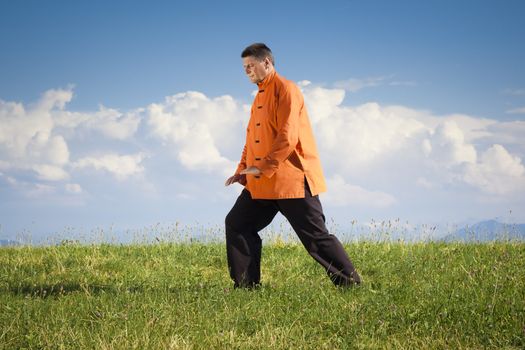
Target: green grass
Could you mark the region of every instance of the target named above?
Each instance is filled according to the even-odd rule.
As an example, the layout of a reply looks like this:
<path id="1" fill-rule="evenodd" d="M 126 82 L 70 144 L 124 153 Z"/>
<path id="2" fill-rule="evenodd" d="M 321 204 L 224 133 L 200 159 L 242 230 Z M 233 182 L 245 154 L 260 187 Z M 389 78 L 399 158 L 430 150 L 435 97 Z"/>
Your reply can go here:
<path id="1" fill-rule="evenodd" d="M 108 245 L 69 245 L 49 247 L 20 247 L 0 249 L 0 349 L 304 349 L 420 349 L 424 348 L 477 349 L 525 349 L 525 243 L 465 244 L 420 243 L 416 244 L 363 242 L 345 246 L 365 281 L 361 286 L 347 290 L 335 288 L 318 265 L 297 244 L 274 244 L 263 247 L 263 288 L 254 291 L 234 290 L 228 276 L 224 244 L 172 244 L 116 246 Z"/>

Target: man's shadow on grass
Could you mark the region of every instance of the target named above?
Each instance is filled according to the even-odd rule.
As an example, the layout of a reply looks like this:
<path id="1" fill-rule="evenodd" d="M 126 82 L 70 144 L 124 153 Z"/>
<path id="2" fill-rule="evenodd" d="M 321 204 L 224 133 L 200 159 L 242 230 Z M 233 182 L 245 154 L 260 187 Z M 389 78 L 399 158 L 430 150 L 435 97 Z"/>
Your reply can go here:
<path id="1" fill-rule="evenodd" d="M 133 285 L 126 285 L 118 286 L 114 285 L 92 284 L 87 284 L 75 282 L 68 283 L 46 284 L 21 284 L 18 286 L 12 286 L 6 289 L 0 289 L 0 293 L 8 291 L 11 295 L 38 298 L 61 297 L 77 293 L 83 295 L 91 295 L 96 296 L 104 294 L 123 294 L 146 293 L 149 291 L 159 292 L 160 291 L 171 294 L 199 293 L 211 291 L 225 290 L 224 286 L 215 285 L 209 285 L 201 283 L 181 286 L 163 286 L 161 287 L 147 284 Z"/>

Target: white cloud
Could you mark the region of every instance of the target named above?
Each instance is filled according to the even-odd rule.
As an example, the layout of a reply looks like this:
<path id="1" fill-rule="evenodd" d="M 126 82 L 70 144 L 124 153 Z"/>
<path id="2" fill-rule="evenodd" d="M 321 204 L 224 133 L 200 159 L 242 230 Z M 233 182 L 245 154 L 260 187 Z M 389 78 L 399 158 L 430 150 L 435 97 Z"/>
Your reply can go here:
<path id="1" fill-rule="evenodd" d="M 166 142 L 171 146 L 175 146 L 174 151 L 182 165 L 191 170 L 203 170 L 209 172 L 218 172 L 224 175 L 232 174 L 239 159 L 231 160 L 225 156 L 224 152 L 234 145 L 238 148 L 243 138 L 242 120 L 247 118 L 245 108 L 228 96 L 222 96 L 211 100 L 202 93 L 192 91 L 167 97 L 163 103 L 152 104 L 147 108 L 148 124 L 152 136 Z M 234 152 L 239 158 L 241 149 Z"/>
<path id="2" fill-rule="evenodd" d="M 66 184 L 64 188 L 65 188 L 66 192 L 74 194 L 79 194 L 83 192 L 83 191 L 82 187 L 78 184 L 74 183 L 70 183 Z"/>
<path id="3" fill-rule="evenodd" d="M 73 96 L 73 87 L 71 86 L 66 89 L 51 89 L 46 91 L 36 105 L 35 110 L 43 112 L 48 112 L 54 109 L 58 109 L 60 110 L 64 109 L 66 104 L 72 100 Z"/>
<path id="4" fill-rule="evenodd" d="M 492 133 L 487 129 L 495 124 L 499 124 L 496 120 L 475 117 L 462 114 L 449 114 L 451 115 L 439 116 L 435 116 L 432 118 L 427 120 L 426 123 L 431 129 L 436 129 L 441 124 L 448 122 L 453 122 L 461 129 L 465 142 L 470 143 L 475 142 L 483 138 L 489 137 Z"/>
<path id="5" fill-rule="evenodd" d="M 31 172 L 40 180 L 53 181 L 61 181 L 71 178 L 66 169 L 70 166 L 70 150 L 66 138 L 74 138 L 75 134 L 69 131 L 95 130 L 107 138 L 123 141 L 132 137 L 137 130 L 141 120 L 140 109 L 125 113 L 101 106 L 98 111 L 83 113 L 69 111 L 65 109 L 67 104 L 73 97 L 72 87 L 65 89 L 52 89 L 45 92 L 37 102 L 26 107 L 22 103 L 0 101 L 0 168 L 6 170 L 10 169 L 14 171 L 20 170 Z"/>
<path id="6" fill-rule="evenodd" d="M 353 78 L 345 80 L 335 82 L 333 87 L 344 89 L 351 92 L 356 92 L 364 88 L 369 87 L 373 87 L 378 86 L 384 84 L 386 80 L 390 79 L 390 77 L 368 77 L 370 78 L 359 79 Z"/>
<path id="7" fill-rule="evenodd" d="M 302 84 L 306 103 L 310 112 L 323 162 L 331 171 L 353 179 L 360 179 L 360 185 L 372 189 L 376 187 L 375 183 L 387 182 L 386 188 L 396 191 L 399 183 L 411 182 L 416 187 L 433 189 L 444 188 L 452 184 L 458 188 L 474 185 L 481 193 L 496 195 L 516 195 L 525 189 L 522 185 L 525 175 L 519 171 L 522 167 L 520 158 L 497 144 L 501 141 L 512 142 L 514 151 L 525 151 L 525 141 L 522 136 L 525 123 L 520 121 L 505 122 L 459 114 L 440 116 L 428 112 L 401 106 L 382 106 L 376 103 L 368 103 L 357 106 L 343 106 L 344 91 L 324 88 L 310 84 Z"/>
<path id="8" fill-rule="evenodd" d="M 314 124 L 334 114 L 335 110 L 340 106 L 344 99 L 345 95 L 345 91 L 342 89 L 327 89 L 319 87 L 308 87 L 311 84 L 304 84 L 303 82 L 302 86 L 308 88 L 304 90 L 305 99 L 312 124 Z"/>
<path id="9" fill-rule="evenodd" d="M 25 150 L 25 160 L 35 163 L 43 163 L 57 166 L 61 166 L 68 163 L 70 153 L 65 139 L 61 136 L 51 136 L 48 134 L 42 132 L 38 132 L 26 145 Z"/>
<path id="10" fill-rule="evenodd" d="M 520 107 L 522 108 L 518 108 L 507 110 L 506 113 L 509 114 L 525 114 L 525 107 Z"/>
<path id="11" fill-rule="evenodd" d="M 434 131 L 429 142 L 431 148 L 430 152 L 424 152 L 430 157 L 441 165 L 449 166 L 464 163 L 475 163 L 477 155 L 476 150 L 472 144 L 466 143 L 463 131 L 453 120 L 445 120 L 444 122 L 438 125 Z"/>
<path id="12" fill-rule="evenodd" d="M 392 195 L 379 191 L 369 191 L 359 186 L 346 183 L 342 176 L 337 174 L 332 177 L 327 179 L 328 192 L 322 195 L 323 201 L 334 206 L 344 206 L 351 205 L 378 208 L 382 208 L 391 206 L 395 204 L 396 200 Z"/>
<path id="13" fill-rule="evenodd" d="M 2 168 L 29 170 L 35 171 L 40 178 L 52 181 L 66 179 L 68 175 L 62 167 L 69 161 L 69 150 L 65 139 L 60 135 L 54 135 L 54 123 L 52 115 L 55 111 L 63 109 L 66 103 L 71 100 L 73 93 L 69 90 L 48 90 L 35 105 L 28 109 L 19 103 L 0 101 L 0 157 L 2 161 Z"/>
<path id="14" fill-rule="evenodd" d="M 393 80 L 394 75 L 388 75 L 390 76 L 385 76 L 362 78 L 363 79 L 352 78 L 345 80 L 338 81 L 333 84 L 334 88 L 343 89 L 353 93 L 369 87 L 385 86 L 393 86 L 395 87 L 400 86 L 413 87 L 418 85 L 415 81 L 397 80 Z"/>
<path id="15" fill-rule="evenodd" d="M 238 188 L 230 188 L 226 195 L 211 193 L 208 189 L 220 185 L 235 168 L 241 154 L 250 107 L 229 96 L 211 98 L 201 93 L 191 91 L 166 97 L 163 101 L 127 111 L 102 106 L 94 112 L 69 111 L 67 103 L 74 97 L 71 89 L 47 91 L 37 103 L 27 104 L 0 101 L 0 170 L 7 188 L 20 192 L 26 197 L 59 196 L 76 201 L 84 199 L 85 188 L 98 188 L 89 183 L 99 181 L 100 177 L 83 177 L 84 173 L 97 172 L 110 175 L 118 180 L 137 178 L 154 193 L 155 201 L 166 197 L 187 200 L 207 194 L 211 200 L 229 201 Z M 518 203 L 525 193 L 525 172 L 522 160 L 525 154 L 525 121 L 517 120 L 505 122 L 461 114 L 440 115 L 403 106 L 387 106 L 372 102 L 356 105 L 345 105 L 345 88 L 328 88 L 304 81 L 299 83 L 303 92 L 326 174 L 337 174 L 327 178 L 329 191 L 322 197 L 333 206 L 361 206 L 374 209 L 396 210 L 413 206 L 412 200 L 420 203 L 438 198 L 444 203 L 455 203 L 456 194 L 471 198 L 474 207 L 482 197 L 485 202 Z M 360 82 L 362 87 L 388 83 L 389 79 L 378 79 Z M 184 179 L 184 185 L 167 175 L 174 173 L 177 179 Z M 352 83 L 347 89 L 359 87 L 356 81 Z M 132 185 L 124 182 L 119 187 Z M 90 197 L 99 195 L 90 191 Z M 146 173 L 146 164 L 151 166 Z"/>
<path id="16" fill-rule="evenodd" d="M 319 147 L 328 155 L 348 168 L 357 167 L 376 160 L 404 147 L 407 140 L 426 131 L 427 129 L 424 122 L 413 116 L 426 114 L 398 106 L 383 107 L 376 103 L 369 103 L 354 107 L 341 106 L 345 95 L 343 90 L 307 86 L 304 90 L 305 99 L 318 140 Z"/>
<path id="17" fill-rule="evenodd" d="M 41 180 L 56 181 L 64 180 L 69 178 L 69 174 L 64 170 L 60 167 L 47 164 L 37 164 L 32 166 L 32 170 L 36 172 L 38 176 Z"/>
<path id="18" fill-rule="evenodd" d="M 52 195 L 56 193 L 56 189 L 54 186 L 37 182 L 31 182 L 19 180 L 14 177 L 6 175 L 0 172 L 0 179 L 4 179 L 9 186 L 24 196 L 28 198 L 37 198 L 48 195 Z"/>
<path id="19" fill-rule="evenodd" d="M 131 176 L 137 175 L 143 172 L 144 168 L 141 163 L 145 158 L 145 154 L 141 153 L 130 155 L 107 154 L 99 157 L 88 157 L 82 158 L 72 164 L 75 169 L 93 168 L 96 170 L 102 170 L 110 173 L 115 176 L 119 180 L 124 180 Z"/>
<path id="20" fill-rule="evenodd" d="M 466 169 L 464 176 L 465 182 L 474 186 L 487 193 L 503 195 L 516 191 L 521 191 L 525 190 L 525 168 L 522 163 L 520 158 L 516 156 L 512 156 L 503 146 L 496 144 L 491 147 L 482 154 L 480 162 L 476 164 L 470 164 Z"/>
<path id="21" fill-rule="evenodd" d="M 124 140 L 132 137 L 136 132 L 139 126 L 141 119 L 141 113 L 145 110 L 141 109 L 133 110 L 126 113 L 123 113 L 115 109 L 99 106 L 99 110 L 95 112 L 84 112 L 86 113 L 65 111 L 55 114 L 54 117 L 57 127 L 72 129 L 78 128 L 88 130 L 96 130 L 109 139 Z"/>
<path id="22" fill-rule="evenodd" d="M 522 151 L 525 155 L 525 144 L 524 140 L 525 130 L 525 121 L 519 120 L 514 121 L 494 123 L 487 127 L 487 132 L 490 134 L 485 138 L 494 144 L 497 143 L 501 143 L 510 144 L 514 146 L 522 146 Z"/>

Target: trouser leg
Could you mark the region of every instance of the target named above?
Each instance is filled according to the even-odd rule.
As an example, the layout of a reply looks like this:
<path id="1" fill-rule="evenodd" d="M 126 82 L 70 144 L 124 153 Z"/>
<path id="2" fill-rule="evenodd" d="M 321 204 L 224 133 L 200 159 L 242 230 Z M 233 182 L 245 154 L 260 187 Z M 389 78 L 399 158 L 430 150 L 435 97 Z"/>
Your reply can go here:
<path id="1" fill-rule="evenodd" d="M 305 198 L 281 200 L 277 201 L 279 209 L 288 220 L 304 246 L 312 257 L 325 268 L 328 275 L 334 284 L 343 286 L 361 283 L 361 279 L 344 249 L 340 241 L 333 235 L 328 232 L 325 223 L 325 219 L 320 201 L 318 196 L 311 196 L 308 186 L 306 184 Z"/>
<path id="2" fill-rule="evenodd" d="M 267 201 L 253 200 L 248 190 L 243 190 L 233 207 L 228 214 L 225 221 L 227 257 L 230 275 L 234 282 L 236 287 L 249 287 L 260 283 L 260 264 L 261 258 L 262 242 L 258 232 L 268 225 L 275 216 L 278 210 L 272 201 Z"/>

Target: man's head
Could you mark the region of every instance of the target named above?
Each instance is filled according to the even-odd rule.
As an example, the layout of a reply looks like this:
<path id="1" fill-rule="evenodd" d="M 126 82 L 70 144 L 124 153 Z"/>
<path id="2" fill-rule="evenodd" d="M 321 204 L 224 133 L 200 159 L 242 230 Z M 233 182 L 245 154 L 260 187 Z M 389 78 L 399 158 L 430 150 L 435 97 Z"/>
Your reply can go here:
<path id="1" fill-rule="evenodd" d="M 245 48 L 242 53 L 241 56 L 243 60 L 243 66 L 246 74 L 253 83 L 260 83 L 269 74 L 274 70 L 274 59 L 271 51 L 269 47 L 262 43 L 255 43 Z"/>

